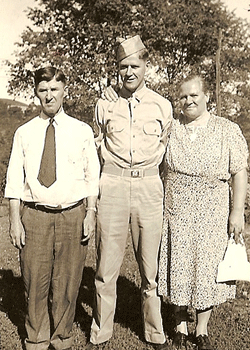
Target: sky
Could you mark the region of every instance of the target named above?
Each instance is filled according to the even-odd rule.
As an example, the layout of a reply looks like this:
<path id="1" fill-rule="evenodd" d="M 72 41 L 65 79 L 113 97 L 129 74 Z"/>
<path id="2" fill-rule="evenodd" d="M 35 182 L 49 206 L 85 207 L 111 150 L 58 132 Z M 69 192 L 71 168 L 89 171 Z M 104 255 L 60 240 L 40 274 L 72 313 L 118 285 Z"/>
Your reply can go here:
<path id="1" fill-rule="evenodd" d="M 15 57 L 13 54 L 16 49 L 15 42 L 21 42 L 20 35 L 26 27 L 33 24 L 28 19 L 25 12 L 29 6 L 30 7 L 38 6 L 39 1 L 33 0 L 0 0 L 0 6 L 1 10 L 0 15 L 0 98 L 14 98 L 8 95 L 7 90 L 7 85 L 9 77 L 8 67 L 4 64 L 5 60 L 10 60 L 11 62 L 15 62 Z M 221 0 L 227 7 L 229 11 L 235 10 L 235 14 L 239 17 L 246 18 L 249 22 L 250 26 L 250 11 L 246 11 L 250 6 L 250 0 Z M 25 102 L 24 100 L 20 99 L 20 101 Z"/>

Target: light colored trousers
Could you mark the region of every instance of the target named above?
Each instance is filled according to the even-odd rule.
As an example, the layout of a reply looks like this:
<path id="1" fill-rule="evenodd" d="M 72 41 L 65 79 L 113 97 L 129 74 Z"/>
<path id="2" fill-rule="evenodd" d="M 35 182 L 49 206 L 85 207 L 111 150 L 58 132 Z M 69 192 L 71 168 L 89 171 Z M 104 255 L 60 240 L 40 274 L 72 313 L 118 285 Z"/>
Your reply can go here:
<path id="1" fill-rule="evenodd" d="M 95 297 L 90 341 L 95 344 L 107 341 L 112 335 L 116 301 L 116 285 L 124 255 L 129 227 L 131 221 L 131 232 L 135 254 L 139 267 L 141 278 L 142 311 L 143 315 L 144 333 L 146 341 L 154 343 L 165 343 L 165 337 L 162 325 L 160 298 L 157 294 L 158 255 L 161 237 L 163 210 L 163 188 L 162 183 L 158 175 L 139 178 L 122 177 L 103 173 L 100 182 L 100 201 L 98 206 L 97 225 L 97 269 L 95 279 Z"/>
<path id="2" fill-rule="evenodd" d="M 47 350 L 50 344 L 57 350 L 68 349 L 72 344 L 71 331 L 75 314 L 76 301 L 81 280 L 87 250 L 87 246 L 81 245 L 83 222 L 85 215 L 83 204 L 73 209 L 59 213 L 48 213 L 27 207 L 23 208 L 22 220 L 26 234 L 26 243 L 24 247 L 21 251 L 21 267 L 25 288 L 25 292 L 27 303 L 27 312 L 25 324 L 27 335 L 25 342 L 26 350 Z M 52 303 L 51 307 L 52 319 L 51 325 L 49 314 L 48 307 L 49 291 L 51 286 L 52 290 Z"/>

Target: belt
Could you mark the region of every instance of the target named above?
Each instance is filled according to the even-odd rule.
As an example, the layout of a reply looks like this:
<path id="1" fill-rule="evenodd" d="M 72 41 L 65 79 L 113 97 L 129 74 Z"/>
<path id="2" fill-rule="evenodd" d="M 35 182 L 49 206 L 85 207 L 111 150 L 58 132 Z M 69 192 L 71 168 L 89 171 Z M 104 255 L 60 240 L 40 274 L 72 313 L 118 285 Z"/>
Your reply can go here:
<path id="1" fill-rule="evenodd" d="M 149 176 L 157 175 L 160 173 L 159 172 L 158 168 L 142 169 L 137 169 L 119 168 L 106 166 L 105 168 L 105 165 L 102 171 L 104 173 L 114 175 L 125 177 L 139 178 Z"/>
<path id="2" fill-rule="evenodd" d="M 53 207 L 47 205 L 43 205 L 35 202 L 28 202 L 24 201 L 23 204 L 28 207 L 34 209 L 48 213 L 59 213 L 70 210 L 79 206 L 83 203 L 83 200 L 81 200 L 71 206 L 64 208 L 59 207 L 61 206 Z"/>

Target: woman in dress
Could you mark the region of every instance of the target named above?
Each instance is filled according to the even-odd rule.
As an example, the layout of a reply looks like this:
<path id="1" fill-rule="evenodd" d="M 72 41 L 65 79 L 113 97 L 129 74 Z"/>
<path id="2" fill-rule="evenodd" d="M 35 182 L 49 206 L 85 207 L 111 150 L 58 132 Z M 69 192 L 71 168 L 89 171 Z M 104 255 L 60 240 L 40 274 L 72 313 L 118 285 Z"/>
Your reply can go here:
<path id="1" fill-rule="evenodd" d="M 207 111 L 208 93 L 206 89 L 204 80 L 199 76 L 190 76 L 181 83 L 180 90 L 180 100 L 182 111 L 180 117 L 173 122 L 166 154 L 167 170 L 165 186 L 165 213 L 159 271 L 159 291 L 161 295 L 170 296 L 170 302 L 175 305 L 176 323 L 176 331 L 173 343 L 175 349 L 186 349 L 186 340 L 188 332 L 187 325 L 188 318 L 187 309 L 190 306 L 196 309 L 196 337 L 198 350 L 213 350 L 207 331 L 207 325 L 214 305 L 218 305 L 235 296 L 236 286 L 223 283 L 216 283 L 216 276 L 218 264 L 222 260 L 227 244 L 229 234 L 234 232 L 234 237 L 237 242 L 244 227 L 244 206 L 247 184 L 247 145 L 238 125 L 224 118 L 213 115 Z M 229 186 L 227 181 L 232 178 L 233 198 L 232 206 L 229 210 Z"/>

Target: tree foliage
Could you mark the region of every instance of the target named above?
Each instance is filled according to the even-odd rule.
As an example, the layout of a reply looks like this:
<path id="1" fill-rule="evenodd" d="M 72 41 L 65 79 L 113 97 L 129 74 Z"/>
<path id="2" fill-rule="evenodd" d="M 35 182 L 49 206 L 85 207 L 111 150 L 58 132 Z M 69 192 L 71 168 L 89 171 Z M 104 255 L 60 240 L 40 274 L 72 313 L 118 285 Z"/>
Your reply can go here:
<path id="1" fill-rule="evenodd" d="M 24 112 L 21 107 L 17 105 L 10 105 L 0 100 L 0 205 L 4 196 L 4 190 L 6 182 L 6 172 L 10 154 L 13 138 L 14 133 L 17 128 L 25 122 L 26 122 L 35 116 L 39 113 L 40 107 L 36 106 L 33 104 L 29 105 Z"/>
<path id="2" fill-rule="evenodd" d="M 32 77 L 34 69 L 49 64 L 61 67 L 69 78 L 69 93 L 66 103 L 66 110 L 70 108 L 70 113 L 90 123 L 96 98 L 100 96 L 102 85 L 108 77 L 116 81 L 117 77 L 115 61 L 116 38 L 128 35 L 140 34 L 151 54 L 152 68 L 147 77 L 150 86 L 173 101 L 175 97 L 175 87 L 180 77 L 193 68 L 204 72 L 213 92 L 215 85 L 215 55 L 218 48 L 218 31 L 220 27 L 223 31 L 221 69 L 222 87 L 224 112 L 229 115 L 236 110 L 238 116 L 242 111 L 241 102 L 244 98 L 244 113 L 249 110 L 249 100 L 246 95 L 250 69 L 249 54 L 249 32 L 244 22 L 227 11 L 219 0 L 40 0 L 37 7 L 28 9 L 28 17 L 33 22 L 34 28 L 29 27 L 23 32 L 16 64 L 10 64 L 12 76 L 9 86 L 9 91 L 16 94 L 27 92 L 33 84 Z"/>

